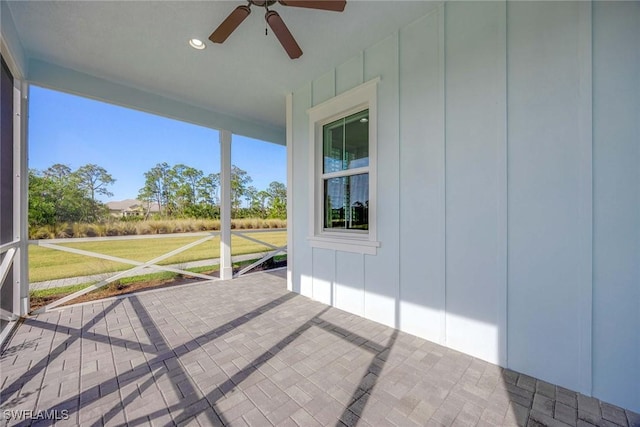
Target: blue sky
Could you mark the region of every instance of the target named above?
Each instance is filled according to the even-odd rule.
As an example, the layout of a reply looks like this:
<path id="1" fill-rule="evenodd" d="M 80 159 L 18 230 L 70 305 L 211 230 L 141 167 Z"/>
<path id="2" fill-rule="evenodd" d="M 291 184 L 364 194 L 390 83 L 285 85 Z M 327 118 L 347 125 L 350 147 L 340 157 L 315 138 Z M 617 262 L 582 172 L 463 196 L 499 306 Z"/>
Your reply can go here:
<path id="1" fill-rule="evenodd" d="M 115 196 L 101 201 L 135 198 L 144 183 L 144 173 L 158 163 L 165 162 L 171 165 L 182 163 L 201 170 L 206 174 L 219 172 L 220 154 L 217 131 L 207 128 L 35 86 L 31 86 L 29 105 L 29 168 L 43 170 L 56 163 L 66 164 L 74 170 L 83 165 L 93 163 L 105 168 L 117 181 L 109 189 Z M 233 135 L 232 152 L 232 163 L 248 172 L 253 179 L 252 185 L 259 189 L 266 189 L 271 181 L 279 181 L 286 184 L 286 147 Z"/>

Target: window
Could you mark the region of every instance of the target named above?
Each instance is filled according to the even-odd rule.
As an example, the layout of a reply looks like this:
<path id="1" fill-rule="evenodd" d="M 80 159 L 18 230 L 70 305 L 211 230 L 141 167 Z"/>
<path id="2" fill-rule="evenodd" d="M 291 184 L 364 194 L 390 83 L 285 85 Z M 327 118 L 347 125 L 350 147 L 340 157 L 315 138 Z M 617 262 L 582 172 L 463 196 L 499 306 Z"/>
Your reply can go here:
<path id="1" fill-rule="evenodd" d="M 310 109 L 310 137 L 314 148 L 311 152 L 310 167 L 311 192 L 310 241 L 312 246 L 362 253 L 375 254 L 380 242 L 376 242 L 375 203 L 375 181 L 377 120 L 376 109 L 377 78 Z"/>
<path id="2" fill-rule="evenodd" d="M 364 231 L 368 230 L 369 178 L 369 132 L 368 119 L 369 113 L 367 109 L 323 126 L 323 174 L 324 222 L 323 226 L 325 230 L 357 230 Z"/>

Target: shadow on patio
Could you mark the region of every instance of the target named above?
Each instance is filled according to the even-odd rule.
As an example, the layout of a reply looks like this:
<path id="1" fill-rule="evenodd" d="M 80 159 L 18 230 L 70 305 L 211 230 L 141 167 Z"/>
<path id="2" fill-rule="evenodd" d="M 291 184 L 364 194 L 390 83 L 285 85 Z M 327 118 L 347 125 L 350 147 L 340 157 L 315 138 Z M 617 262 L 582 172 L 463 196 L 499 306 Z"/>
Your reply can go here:
<path id="1" fill-rule="evenodd" d="M 8 424 L 30 424 L 34 418 L 58 418 L 56 425 L 175 425 L 386 425 L 518 425 L 536 424 L 536 406 L 548 404 L 543 395 L 552 387 L 558 403 L 565 399 L 580 403 L 580 395 L 498 367 L 286 291 L 283 271 L 251 275 L 228 282 L 190 285 L 69 307 L 27 319 L 18 329 L 2 355 L 2 413 Z M 635 415 L 602 403 L 603 418 L 607 409 L 610 421 L 633 423 Z"/>

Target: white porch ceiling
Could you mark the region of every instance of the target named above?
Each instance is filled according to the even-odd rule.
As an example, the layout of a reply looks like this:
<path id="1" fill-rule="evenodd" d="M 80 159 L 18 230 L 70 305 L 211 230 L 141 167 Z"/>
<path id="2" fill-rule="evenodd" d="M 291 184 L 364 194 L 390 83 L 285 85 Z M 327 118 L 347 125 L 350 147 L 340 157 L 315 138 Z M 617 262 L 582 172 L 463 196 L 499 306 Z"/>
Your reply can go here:
<path id="1" fill-rule="evenodd" d="M 208 36 L 236 6 L 245 1 L 10 1 L 8 5 L 25 55 L 30 62 L 47 63 L 175 100 L 183 104 L 243 119 L 264 126 L 283 129 L 285 125 L 285 95 L 347 60 L 371 45 L 385 38 L 403 26 L 428 12 L 437 3 L 421 1 L 378 1 L 348 0 L 345 12 L 339 13 L 274 5 L 303 49 L 304 55 L 296 60 L 290 60 L 272 33 L 265 37 L 264 12 L 254 6 L 250 15 L 223 45 L 208 42 Z M 190 48 L 187 41 L 193 37 L 206 41 L 207 49 L 200 51 Z"/>

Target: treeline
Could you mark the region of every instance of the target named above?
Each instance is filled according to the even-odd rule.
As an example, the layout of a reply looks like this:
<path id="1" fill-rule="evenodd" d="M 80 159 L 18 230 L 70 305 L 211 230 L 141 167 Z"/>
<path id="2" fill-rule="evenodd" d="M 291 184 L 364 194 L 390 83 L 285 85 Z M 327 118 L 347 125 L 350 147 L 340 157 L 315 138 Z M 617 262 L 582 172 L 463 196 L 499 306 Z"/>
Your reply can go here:
<path id="1" fill-rule="evenodd" d="M 102 223 L 111 219 L 108 208 L 97 198 L 114 196 L 108 189 L 116 180 L 103 168 L 94 164 L 87 164 L 75 170 L 64 164 L 55 164 L 43 171 L 29 170 L 29 223 L 30 227 L 49 226 L 65 223 Z M 144 173 L 145 184 L 139 191 L 138 197 L 146 208 L 144 219 L 180 218 L 219 219 L 220 207 L 220 174 L 205 174 L 201 171 L 183 164 L 172 165 L 160 163 Z M 252 186 L 252 179 L 247 172 L 234 165 L 232 169 L 231 190 L 233 218 L 286 219 L 286 188 L 284 184 L 274 181 L 265 190 L 259 190 Z M 159 207 L 157 212 L 151 212 L 151 205 Z"/>
<path id="2" fill-rule="evenodd" d="M 219 218 L 220 194 L 220 173 L 205 175 L 202 171 L 183 164 L 179 164 L 172 166 L 166 163 L 159 163 L 144 174 L 145 178 L 145 186 L 139 191 L 138 199 L 144 202 L 148 216 L 151 206 L 155 204 L 163 217 L 197 218 L 208 218 L 215 219 Z M 231 170 L 231 205 L 233 218 L 265 218 L 286 219 L 286 186 L 282 183 L 275 181 L 270 183 L 267 189 L 259 190 L 252 186 L 252 179 L 247 172 L 234 165 Z"/>
<path id="3" fill-rule="evenodd" d="M 104 168 L 94 164 L 87 164 L 73 171 L 67 165 L 55 164 L 43 171 L 29 170 L 29 201 L 28 218 L 30 226 L 54 226 L 61 223 L 70 222 L 101 222 L 108 214 L 108 210 L 105 205 L 96 199 L 99 196 L 111 197 L 113 194 L 106 188 L 116 181 Z"/>

